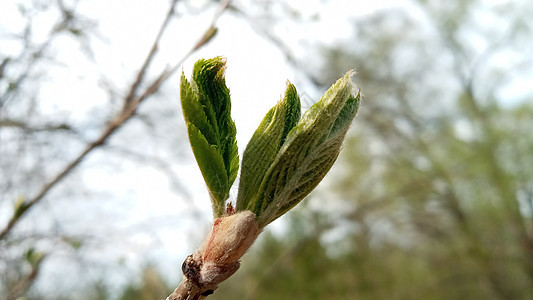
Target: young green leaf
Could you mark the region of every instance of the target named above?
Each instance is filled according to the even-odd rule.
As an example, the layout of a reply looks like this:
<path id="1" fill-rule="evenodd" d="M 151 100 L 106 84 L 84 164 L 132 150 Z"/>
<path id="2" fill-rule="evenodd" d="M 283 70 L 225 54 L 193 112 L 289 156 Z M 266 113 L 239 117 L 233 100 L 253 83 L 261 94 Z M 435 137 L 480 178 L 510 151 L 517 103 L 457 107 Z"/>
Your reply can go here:
<path id="1" fill-rule="evenodd" d="M 187 126 L 192 149 L 201 171 L 210 193 L 214 216 L 219 218 L 224 212 L 224 202 L 229 196 L 229 191 L 237 175 L 239 165 L 238 152 L 236 141 L 236 129 L 230 113 L 231 107 L 229 90 L 226 86 L 224 77 L 225 65 L 225 59 L 218 57 L 206 60 L 202 59 L 196 62 L 193 69 L 193 75 L 190 83 L 182 73 L 181 82 L 181 103 L 184 116 Z"/>
<path id="2" fill-rule="evenodd" d="M 255 196 L 249 203 L 247 207 L 257 215 L 259 224 L 262 228 L 286 212 L 298 203 L 315 188 L 327 173 L 337 158 L 343 141 L 350 124 L 357 112 L 360 100 L 360 93 L 355 94 L 355 87 L 351 79 L 353 72 L 348 72 L 345 76 L 338 80 L 326 93 L 320 100 L 307 111 L 299 122 L 289 133 L 285 141 L 263 179 L 256 198 Z"/>
<path id="3" fill-rule="evenodd" d="M 300 101 L 295 87 L 288 81 L 285 97 L 266 114 L 247 146 L 243 154 L 242 166 L 236 208 L 237 211 L 246 210 L 251 199 L 256 197 L 263 178 L 273 162 L 277 154 L 284 142 L 290 130 L 297 124 L 300 117 Z"/>

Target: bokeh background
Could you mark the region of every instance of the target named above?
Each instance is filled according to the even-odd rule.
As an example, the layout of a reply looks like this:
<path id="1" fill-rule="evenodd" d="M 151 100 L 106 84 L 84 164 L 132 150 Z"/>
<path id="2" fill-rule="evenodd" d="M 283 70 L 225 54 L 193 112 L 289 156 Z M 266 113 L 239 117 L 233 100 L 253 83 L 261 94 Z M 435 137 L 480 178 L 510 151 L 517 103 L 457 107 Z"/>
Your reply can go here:
<path id="1" fill-rule="evenodd" d="M 181 71 L 189 75 L 197 58 L 227 56 L 227 82 L 232 94 L 232 114 L 236 122 L 241 153 L 263 115 L 281 98 L 287 78 L 297 86 L 305 110 L 338 78 L 351 68 L 358 70 L 356 81 L 365 98 L 338 160 L 324 181 L 302 204 L 270 226 L 243 259 L 242 268 L 209 298 L 216 299 L 533 299 L 533 13 L 531 0 L 506 0 L 290 1 L 205 1 L 2 0 L 0 10 L 0 299 L 163 299 L 180 282 L 182 260 L 197 247 L 212 223 L 208 194 L 189 147 L 178 97 Z M 209 34 L 215 26 L 219 32 L 209 40 Z"/>

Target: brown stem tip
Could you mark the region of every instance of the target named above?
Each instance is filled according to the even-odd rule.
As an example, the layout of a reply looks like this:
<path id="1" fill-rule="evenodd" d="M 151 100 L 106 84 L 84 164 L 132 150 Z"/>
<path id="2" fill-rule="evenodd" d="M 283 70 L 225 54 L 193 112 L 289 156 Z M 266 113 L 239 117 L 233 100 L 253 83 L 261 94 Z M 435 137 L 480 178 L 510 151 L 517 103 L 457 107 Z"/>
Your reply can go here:
<path id="1" fill-rule="evenodd" d="M 182 266 L 184 279 L 178 288 L 173 294 L 180 293 L 169 299 L 201 299 L 194 296 L 193 293 L 204 297 L 214 292 L 219 284 L 235 273 L 240 267 L 240 259 L 251 246 L 262 230 L 257 225 L 255 214 L 250 211 L 242 211 L 231 215 L 224 216 L 216 219 L 207 237 L 200 248 L 186 258 Z"/>

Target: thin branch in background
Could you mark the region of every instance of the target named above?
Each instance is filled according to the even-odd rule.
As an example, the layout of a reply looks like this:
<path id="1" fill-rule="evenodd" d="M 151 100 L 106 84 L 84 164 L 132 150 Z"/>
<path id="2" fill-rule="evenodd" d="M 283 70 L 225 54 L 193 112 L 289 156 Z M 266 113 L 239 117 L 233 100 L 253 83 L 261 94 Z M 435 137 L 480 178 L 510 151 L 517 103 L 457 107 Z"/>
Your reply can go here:
<path id="1" fill-rule="evenodd" d="M 0 119 L 0 127 L 6 127 L 17 128 L 26 131 L 30 132 L 51 131 L 65 131 L 71 132 L 75 130 L 68 124 L 66 123 L 45 124 L 40 126 L 31 125 L 27 122 L 14 119 L 6 119 Z"/>
<path id="2" fill-rule="evenodd" d="M 57 1 L 62 16 L 55 24 L 49 32 L 45 41 L 33 51 L 31 50 L 35 48 L 31 43 L 32 32 L 31 29 L 31 21 L 28 22 L 23 35 L 24 44 L 23 49 L 16 59 L 12 59 L 8 57 L 4 58 L 2 63 L 0 75 L 1 75 L 6 67 L 12 62 L 17 62 L 24 61 L 26 57 L 32 58 L 21 73 L 11 82 L 10 82 L 8 87 L 0 96 L 0 112 L 17 94 L 21 86 L 31 77 L 29 77 L 38 64 L 38 58 L 42 58 L 58 36 L 61 33 L 65 31 L 79 31 L 79 28 L 74 28 L 73 22 L 79 17 L 75 13 L 75 4 L 73 9 L 67 9 L 61 1 Z"/>
<path id="3" fill-rule="evenodd" d="M 30 248 L 26 254 L 26 263 L 30 264 L 31 268 L 30 272 L 21 278 L 18 278 L 16 283 L 10 288 L 6 296 L 6 300 L 16 300 L 26 292 L 34 283 L 41 269 L 41 265 L 45 259 L 45 255 L 41 253 L 35 252 L 33 248 Z"/>
<path id="4" fill-rule="evenodd" d="M 136 78 L 124 99 L 124 105 L 122 110 L 115 115 L 115 116 L 97 138 L 88 144 L 85 149 L 46 184 L 42 188 L 36 195 L 28 200 L 23 202 L 0 233 L 0 240 L 4 239 L 11 231 L 14 227 L 31 208 L 42 200 L 48 193 L 52 189 L 58 184 L 74 169 L 81 163 L 86 156 L 106 143 L 109 137 L 125 124 L 135 113 L 139 105 L 145 100 L 159 90 L 161 86 L 172 74 L 176 72 L 186 59 L 193 53 L 208 42 L 212 36 L 208 39 L 203 38 L 197 43 L 176 63 L 171 68 L 167 68 L 161 72 L 157 78 L 138 96 L 137 93 L 140 85 L 144 80 L 145 74 L 157 52 L 159 42 L 168 26 L 171 19 L 174 15 L 176 5 L 179 0 L 173 0 L 149 53 L 145 59 L 141 68 L 138 72 Z M 224 1 L 219 10 L 212 20 L 211 25 L 204 33 L 203 37 L 210 34 L 215 23 L 229 4 L 229 1 Z"/>

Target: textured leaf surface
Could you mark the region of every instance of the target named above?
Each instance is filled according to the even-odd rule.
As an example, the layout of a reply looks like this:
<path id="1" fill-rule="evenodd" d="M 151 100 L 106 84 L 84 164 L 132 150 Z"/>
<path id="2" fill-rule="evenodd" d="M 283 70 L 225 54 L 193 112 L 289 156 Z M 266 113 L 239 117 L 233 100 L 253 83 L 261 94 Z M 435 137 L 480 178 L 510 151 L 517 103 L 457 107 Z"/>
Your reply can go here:
<path id="1" fill-rule="evenodd" d="M 226 86 L 224 77 L 225 65 L 225 60 L 219 56 L 212 59 L 197 61 L 194 66 L 192 79 L 190 83 L 182 73 L 181 80 L 181 89 L 180 93 L 183 112 L 187 126 L 192 149 L 210 193 L 215 218 L 221 216 L 224 211 L 224 202 L 229 196 L 229 191 L 237 175 L 239 164 L 235 125 L 231 117 L 231 107 L 229 90 Z"/>
<path id="2" fill-rule="evenodd" d="M 284 143 L 264 177 L 256 197 L 252 199 L 248 205 L 248 209 L 252 210 L 258 217 L 259 224 L 263 227 L 283 214 L 299 202 L 314 189 L 327 173 L 337 158 L 343 141 L 350 124 L 357 112 L 360 100 L 360 93 L 355 94 L 355 87 L 351 79 L 352 73 L 348 72 L 345 76 L 337 81 L 316 104 L 309 109 L 295 127 L 290 130 Z"/>
<path id="3" fill-rule="evenodd" d="M 300 102 L 295 86 L 288 82 L 285 95 L 283 99 L 267 113 L 252 137 L 243 154 L 242 169 L 236 208 L 238 211 L 247 209 L 248 204 L 253 198 L 258 197 L 258 191 L 266 173 L 271 166 L 277 154 L 291 129 L 297 124 L 300 118 Z"/>

